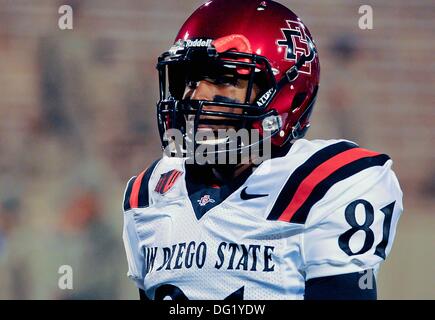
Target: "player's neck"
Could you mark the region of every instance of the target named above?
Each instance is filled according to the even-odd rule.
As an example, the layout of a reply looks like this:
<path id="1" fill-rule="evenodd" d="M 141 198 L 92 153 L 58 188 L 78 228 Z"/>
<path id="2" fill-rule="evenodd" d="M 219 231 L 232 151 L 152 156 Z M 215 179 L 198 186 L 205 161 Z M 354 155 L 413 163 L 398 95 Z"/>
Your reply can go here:
<path id="1" fill-rule="evenodd" d="M 222 182 L 230 181 L 237 178 L 243 174 L 248 172 L 246 171 L 248 170 L 252 170 L 253 164 L 251 163 L 247 163 L 249 164 L 241 164 L 234 166 L 231 167 L 227 166 L 217 166 L 212 168 L 212 171 L 217 180 L 221 181 Z"/>
<path id="2" fill-rule="evenodd" d="M 191 165 L 192 167 L 192 172 L 194 172 L 197 179 L 207 183 L 206 181 L 212 184 L 216 183 L 221 184 L 227 184 L 230 182 L 234 182 L 241 181 L 245 179 L 252 173 L 252 169 L 259 164 L 253 164 L 252 158 L 249 163 L 237 164 L 215 165 L 199 165 L 195 164 Z M 292 144 L 288 144 L 287 146 L 278 148 L 279 147 L 272 147 L 271 158 L 281 157 L 285 156 L 288 152 Z"/>
<path id="3" fill-rule="evenodd" d="M 233 180 L 252 171 L 252 169 L 255 165 L 253 163 L 252 158 L 251 161 L 248 163 L 234 165 L 212 166 L 211 168 L 212 172 L 216 179 L 222 182 L 225 182 Z M 282 157 L 286 155 L 289 151 L 292 144 L 288 143 L 287 145 L 280 147 L 272 146 L 271 153 L 271 158 Z"/>

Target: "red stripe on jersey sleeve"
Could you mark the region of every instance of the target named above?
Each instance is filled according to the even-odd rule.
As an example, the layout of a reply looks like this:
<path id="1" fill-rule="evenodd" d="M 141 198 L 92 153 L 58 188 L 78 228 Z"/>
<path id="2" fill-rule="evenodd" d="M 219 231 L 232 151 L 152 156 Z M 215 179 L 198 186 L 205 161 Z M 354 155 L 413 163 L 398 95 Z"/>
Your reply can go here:
<path id="1" fill-rule="evenodd" d="M 290 222 L 293 216 L 304 203 L 318 184 L 336 171 L 346 165 L 354 161 L 367 157 L 377 156 L 379 153 L 360 148 L 354 148 L 340 153 L 321 164 L 308 175 L 301 183 L 297 189 L 294 196 L 289 204 L 281 215 L 277 220 Z"/>
<path id="2" fill-rule="evenodd" d="M 133 185 L 132 190 L 130 197 L 130 207 L 132 208 L 136 208 L 138 207 L 139 195 L 140 187 L 146 170 L 145 170 L 137 177 Z"/>

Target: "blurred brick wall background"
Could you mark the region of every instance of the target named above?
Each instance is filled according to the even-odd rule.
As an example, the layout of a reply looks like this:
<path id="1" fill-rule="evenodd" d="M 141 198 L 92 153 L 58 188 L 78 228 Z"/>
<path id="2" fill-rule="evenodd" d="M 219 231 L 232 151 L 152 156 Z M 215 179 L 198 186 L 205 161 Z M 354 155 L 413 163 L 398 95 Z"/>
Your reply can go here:
<path id="1" fill-rule="evenodd" d="M 121 206 L 122 193 L 127 180 L 160 155 L 159 142 L 155 120 L 155 103 L 157 99 L 157 75 L 154 68 L 157 56 L 169 48 L 178 29 L 186 18 L 203 1 L 126 0 L 59 1 L 51 0 L 0 0 L 0 202 L 2 235 L 0 239 L 0 298 L 137 298 L 136 291 L 126 278 L 126 265 L 121 240 L 122 219 Z M 319 48 L 322 69 L 320 93 L 307 138 L 345 138 L 356 141 L 362 146 L 389 154 L 395 162 L 394 166 L 405 194 L 404 203 L 405 208 L 391 256 L 380 270 L 379 298 L 435 298 L 435 292 L 428 280 L 433 279 L 434 263 L 435 152 L 433 148 L 435 139 L 435 64 L 434 60 L 435 2 L 428 0 L 365 1 L 345 0 L 327 0 L 311 1 L 280 1 L 294 10 L 309 27 Z M 57 289 L 58 267 L 65 263 L 74 268 L 74 290 L 68 292 Z M 72 4 L 74 8 L 74 31 L 58 30 L 58 9 L 60 4 Z M 372 5 L 374 12 L 374 30 L 358 29 L 358 7 L 363 4 Z"/>

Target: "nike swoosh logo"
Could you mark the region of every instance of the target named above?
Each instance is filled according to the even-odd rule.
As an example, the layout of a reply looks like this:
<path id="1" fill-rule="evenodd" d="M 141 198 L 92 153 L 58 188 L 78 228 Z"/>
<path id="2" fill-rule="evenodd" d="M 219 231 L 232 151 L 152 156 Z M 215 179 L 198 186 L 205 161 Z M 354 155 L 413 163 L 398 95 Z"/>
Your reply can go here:
<path id="1" fill-rule="evenodd" d="M 248 194 L 246 191 L 247 187 L 245 187 L 242 191 L 240 195 L 241 199 L 244 200 L 248 200 L 256 198 L 266 197 L 269 195 L 267 194 Z"/>

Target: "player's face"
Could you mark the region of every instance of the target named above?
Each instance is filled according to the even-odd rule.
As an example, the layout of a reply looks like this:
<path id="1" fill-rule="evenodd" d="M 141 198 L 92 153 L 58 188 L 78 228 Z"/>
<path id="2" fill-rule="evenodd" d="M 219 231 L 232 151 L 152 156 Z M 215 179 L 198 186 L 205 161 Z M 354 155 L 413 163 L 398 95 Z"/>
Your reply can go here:
<path id="1" fill-rule="evenodd" d="M 232 77 L 225 78 L 225 76 L 218 81 L 214 79 L 208 78 L 198 81 L 190 81 L 186 84 L 185 91 L 183 95 L 183 99 L 200 100 L 223 102 L 244 103 L 246 98 L 248 87 L 248 80 L 239 79 Z M 227 112 L 237 114 L 241 114 L 242 110 L 238 108 L 234 108 L 209 105 L 211 106 L 204 106 L 204 111 L 216 111 Z M 199 129 L 204 128 L 216 130 L 219 129 L 226 129 L 233 128 L 233 126 L 219 125 L 210 125 L 200 124 Z M 259 91 L 258 87 L 254 84 L 250 100 L 252 104 Z M 200 119 L 212 119 L 217 118 L 212 116 L 208 116 Z"/>

